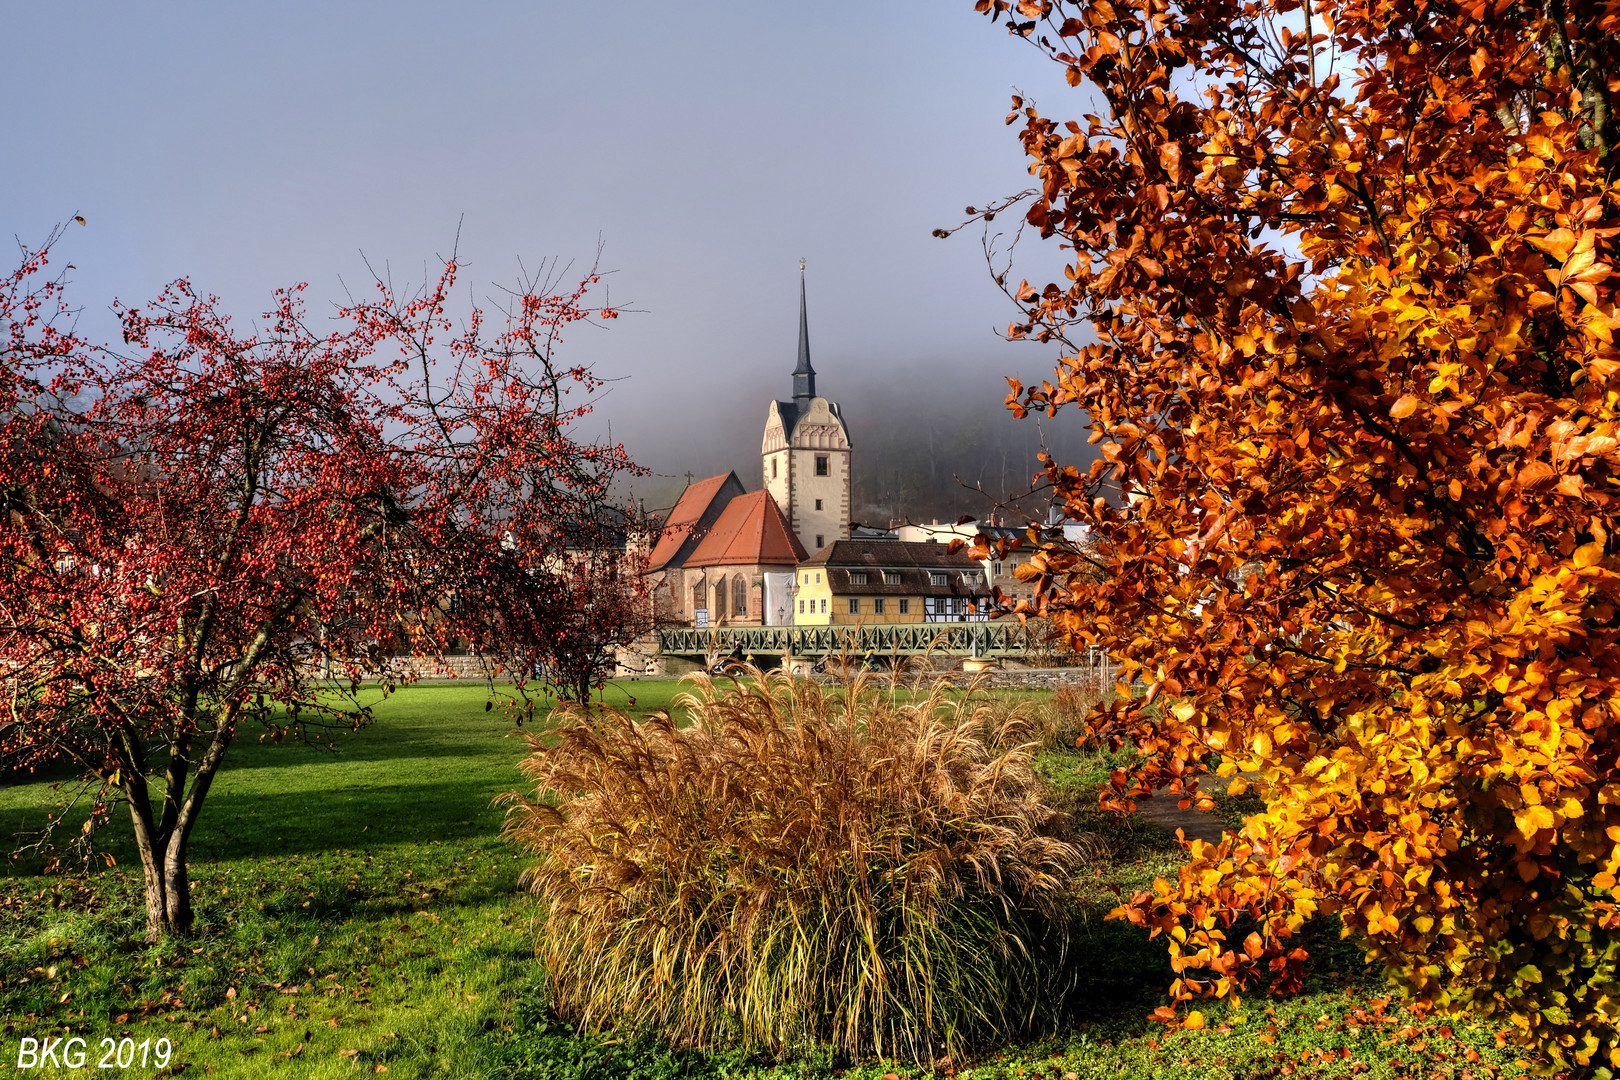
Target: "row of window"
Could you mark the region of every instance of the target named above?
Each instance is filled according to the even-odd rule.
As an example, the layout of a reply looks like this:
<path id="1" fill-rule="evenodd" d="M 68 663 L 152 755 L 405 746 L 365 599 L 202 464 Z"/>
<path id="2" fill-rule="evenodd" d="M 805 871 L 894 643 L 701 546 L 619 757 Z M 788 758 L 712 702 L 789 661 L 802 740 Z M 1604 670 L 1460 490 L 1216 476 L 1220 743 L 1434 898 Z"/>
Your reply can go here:
<path id="1" fill-rule="evenodd" d="M 745 576 L 737 575 L 731 579 L 731 615 L 744 616 L 748 615 L 749 597 L 749 585 Z M 715 587 L 713 599 L 713 615 L 718 618 L 727 615 L 727 592 L 724 582 Z M 694 609 L 700 609 L 704 606 L 702 602 L 703 589 L 699 587 L 694 591 L 693 602 Z"/>
<path id="2" fill-rule="evenodd" d="M 816 607 L 817 600 L 799 599 L 798 604 L 799 614 L 818 614 Z M 871 613 L 876 615 L 887 614 L 886 598 L 879 597 L 871 599 Z M 897 603 L 897 613 L 903 615 L 911 614 L 911 598 L 898 598 Z M 853 597 L 848 599 L 848 613 L 859 615 L 862 611 L 860 598 Z M 824 598 L 819 600 L 819 613 L 824 614 L 828 611 L 828 601 Z M 811 607 L 806 608 L 807 602 Z"/>
<path id="3" fill-rule="evenodd" d="M 929 572 L 929 585 L 935 587 L 944 587 L 948 585 L 948 572 Z M 851 585 L 869 585 L 870 576 L 867 571 L 849 571 Z M 900 571 L 882 571 L 883 585 L 900 585 L 902 581 Z M 973 571 L 964 572 L 964 582 L 969 586 L 977 584 L 977 573 Z"/>
<path id="4" fill-rule="evenodd" d="M 814 468 L 816 476 L 829 476 L 829 458 L 825 455 L 816 455 Z M 773 479 L 778 477 L 778 460 L 774 456 L 771 460 L 771 474 Z M 817 499 L 816 508 L 821 510 L 821 502 Z"/>

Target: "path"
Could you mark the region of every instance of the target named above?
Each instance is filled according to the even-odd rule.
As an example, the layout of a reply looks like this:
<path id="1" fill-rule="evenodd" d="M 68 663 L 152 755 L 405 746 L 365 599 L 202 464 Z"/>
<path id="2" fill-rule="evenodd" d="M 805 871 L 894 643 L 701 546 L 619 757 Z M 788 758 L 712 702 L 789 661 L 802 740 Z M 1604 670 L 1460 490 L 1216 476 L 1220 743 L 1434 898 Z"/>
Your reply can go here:
<path id="1" fill-rule="evenodd" d="M 1174 835 L 1177 829 L 1183 830 L 1187 840 L 1198 839 L 1214 843 L 1220 840 L 1225 827 L 1223 818 L 1217 813 L 1197 810 L 1194 806 L 1182 810 L 1178 805 L 1179 797 L 1165 787 L 1156 790 L 1151 798 L 1137 800 L 1137 815 Z"/>

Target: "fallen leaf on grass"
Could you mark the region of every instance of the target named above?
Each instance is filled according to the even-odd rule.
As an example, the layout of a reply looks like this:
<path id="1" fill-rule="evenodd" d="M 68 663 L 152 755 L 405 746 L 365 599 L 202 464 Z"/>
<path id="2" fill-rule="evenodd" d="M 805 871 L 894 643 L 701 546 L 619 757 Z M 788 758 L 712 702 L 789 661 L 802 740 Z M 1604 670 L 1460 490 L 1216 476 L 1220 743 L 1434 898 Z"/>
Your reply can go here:
<path id="1" fill-rule="evenodd" d="M 353 1057 L 357 1056 L 359 1052 L 358 1049 L 352 1048 L 346 1048 L 338 1051 L 340 1056 L 349 1057 Z"/>

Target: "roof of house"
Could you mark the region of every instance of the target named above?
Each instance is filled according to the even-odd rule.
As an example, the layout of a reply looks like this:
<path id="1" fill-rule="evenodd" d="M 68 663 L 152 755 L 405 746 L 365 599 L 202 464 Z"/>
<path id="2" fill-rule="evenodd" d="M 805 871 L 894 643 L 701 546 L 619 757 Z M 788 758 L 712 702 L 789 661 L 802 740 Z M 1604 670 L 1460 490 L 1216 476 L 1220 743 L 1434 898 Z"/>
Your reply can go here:
<path id="1" fill-rule="evenodd" d="M 795 566 L 807 556 L 804 549 L 784 519 L 774 499 L 766 489 L 733 498 L 686 561 L 686 566 L 735 565 L 768 565 Z"/>
<path id="2" fill-rule="evenodd" d="M 805 565 L 860 568 L 978 569 L 978 563 L 968 556 L 966 547 L 952 554 L 947 543 L 927 541 L 915 542 L 892 540 L 838 540 L 828 545 L 805 561 Z"/>
<path id="3" fill-rule="evenodd" d="M 906 595 L 936 594 L 984 597 L 990 591 L 978 562 L 967 556 L 966 547 L 953 554 L 946 543 L 885 540 L 840 540 L 831 544 L 803 563 L 801 567 L 826 567 L 829 587 L 839 594 Z M 851 572 L 866 573 L 866 581 L 852 580 Z M 931 574 L 945 574 L 946 583 L 937 584 Z"/>
<path id="4" fill-rule="evenodd" d="M 704 534 L 702 526 L 705 518 L 714 521 L 716 516 L 708 511 L 721 497 L 729 480 L 740 494 L 742 486 L 733 471 L 689 484 L 682 493 L 661 530 L 649 560 L 649 570 L 656 571 L 674 562 L 685 547 L 689 557 L 693 550 L 689 542 L 701 540 Z"/>

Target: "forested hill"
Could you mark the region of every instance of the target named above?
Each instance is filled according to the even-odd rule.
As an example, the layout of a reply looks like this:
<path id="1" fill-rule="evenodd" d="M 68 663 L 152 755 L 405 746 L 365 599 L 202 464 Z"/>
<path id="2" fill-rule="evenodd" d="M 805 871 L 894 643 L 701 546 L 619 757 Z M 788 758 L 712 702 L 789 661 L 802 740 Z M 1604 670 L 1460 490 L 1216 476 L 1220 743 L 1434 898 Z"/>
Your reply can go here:
<path id="1" fill-rule="evenodd" d="M 1087 463 L 1094 456 L 1078 413 L 1016 419 L 977 385 L 970 392 L 954 379 L 925 380 L 911 377 L 870 383 L 859 392 L 836 394 L 854 444 L 853 519 L 867 524 L 886 525 L 892 520 L 952 520 L 964 514 L 979 516 L 989 513 L 993 499 L 1009 499 L 1029 491 L 1043 441 L 1061 463 Z M 757 424 L 730 424 L 723 430 L 705 432 L 683 452 L 666 453 L 644 461 L 656 474 L 638 482 L 635 491 L 650 512 L 669 508 L 681 492 L 689 469 L 696 478 L 733 469 L 749 490 L 761 485 L 759 440 L 766 408 L 760 403 Z M 989 497 L 963 487 L 982 488 Z"/>

